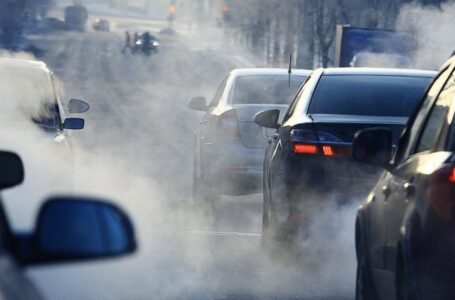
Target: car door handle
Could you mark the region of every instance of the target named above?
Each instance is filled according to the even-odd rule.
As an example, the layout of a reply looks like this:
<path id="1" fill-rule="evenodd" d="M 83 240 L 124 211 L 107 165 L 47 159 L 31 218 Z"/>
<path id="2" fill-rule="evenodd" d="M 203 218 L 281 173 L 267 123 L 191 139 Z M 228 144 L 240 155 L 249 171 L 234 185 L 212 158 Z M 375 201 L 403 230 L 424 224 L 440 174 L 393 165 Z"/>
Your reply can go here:
<path id="1" fill-rule="evenodd" d="M 209 123 L 208 122 L 208 120 L 202 120 L 198 123 L 203 124 Z"/>
<path id="2" fill-rule="evenodd" d="M 403 184 L 403 188 L 405 192 L 407 198 L 414 196 L 415 192 L 415 186 L 411 183 L 407 182 Z"/>

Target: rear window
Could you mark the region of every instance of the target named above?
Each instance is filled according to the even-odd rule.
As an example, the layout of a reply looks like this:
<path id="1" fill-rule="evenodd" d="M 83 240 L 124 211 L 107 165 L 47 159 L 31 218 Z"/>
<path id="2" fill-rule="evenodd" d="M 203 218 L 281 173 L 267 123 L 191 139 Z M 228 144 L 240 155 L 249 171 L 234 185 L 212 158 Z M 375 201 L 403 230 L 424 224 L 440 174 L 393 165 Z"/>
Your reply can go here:
<path id="1" fill-rule="evenodd" d="M 252 76 L 243 76 L 236 79 L 232 103 L 235 104 L 284 104 L 289 105 L 300 87 L 306 79 L 306 76 L 291 76 L 290 83 L 287 75 L 256 75 Z"/>
<path id="2" fill-rule="evenodd" d="M 388 116 L 405 117 L 410 116 L 414 109 L 417 103 L 432 79 L 428 77 L 404 76 L 366 75 L 324 75 L 320 80 L 312 98 L 308 112 L 311 114 L 330 114 L 353 115 Z"/>

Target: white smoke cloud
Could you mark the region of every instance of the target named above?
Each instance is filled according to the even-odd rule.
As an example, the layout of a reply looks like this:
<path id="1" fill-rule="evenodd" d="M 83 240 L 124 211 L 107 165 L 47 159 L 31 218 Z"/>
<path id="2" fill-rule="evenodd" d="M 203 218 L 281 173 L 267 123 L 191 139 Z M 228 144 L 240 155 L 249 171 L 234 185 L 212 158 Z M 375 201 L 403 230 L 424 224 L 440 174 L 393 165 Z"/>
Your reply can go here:
<path id="1" fill-rule="evenodd" d="M 403 8 L 400 13 L 397 24 L 398 29 L 411 32 L 416 38 L 418 43 L 418 49 L 414 58 L 414 64 L 416 68 L 431 69 L 438 69 L 450 56 L 455 50 L 455 37 L 453 33 L 455 26 L 455 3 L 446 3 L 439 9 L 431 6 L 425 7 L 414 5 L 408 5 Z"/>

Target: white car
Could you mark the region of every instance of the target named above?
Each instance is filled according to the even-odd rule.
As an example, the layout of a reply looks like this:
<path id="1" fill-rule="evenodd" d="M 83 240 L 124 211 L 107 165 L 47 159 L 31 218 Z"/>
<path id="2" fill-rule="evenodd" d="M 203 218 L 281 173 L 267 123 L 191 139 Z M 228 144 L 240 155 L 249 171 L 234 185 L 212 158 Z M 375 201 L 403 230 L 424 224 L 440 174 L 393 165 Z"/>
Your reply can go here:
<path id="1" fill-rule="evenodd" d="M 50 69 L 42 62 L 10 58 L 0 58 L 0 149 L 17 152 L 23 159 L 28 172 L 23 186 L 5 192 L 4 197 L 12 206 L 17 205 L 24 207 L 20 209 L 11 209 L 19 214 L 25 214 L 12 219 L 25 220 L 30 220 L 29 213 L 33 212 L 34 206 L 33 200 L 42 199 L 55 192 L 70 192 L 73 187 L 73 151 L 66 130 L 71 129 L 83 129 L 85 120 L 81 118 L 67 118 L 66 115 L 70 113 L 83 113 L 89 109 L 89 105 L 81 100 L 71 100 L 66 107 L 62 103 L 60 94 L 57 88 L 56 79 Z M 25 206 L 22 201 L 27 201 L 32 204 Z"/>
<path id="2" fill-rule="evenodd" d="M 189 104 L 190 109 L 205 112 L 195 136 L 193 191 L 193 198 L 211 202 L 221 195 L 245 195 L 260 192 L 262 188 L 262 167 L 265 149 L 273 132 L 267 132 L 254 123 L 254 115 L 260 111 L 267 109 L 275 109 L 284 112 L 288 107 L 299 88 L 308 77 L 311 71 L 306 70 L 294 70 L 289 75 L 287 69 L 259 68 L 251 68 L 249 69 L 236 69 L 230 72 L 226 78 L 221 84 L 212 100 L 208 104 L 203 97 L 193 98 Z"/>

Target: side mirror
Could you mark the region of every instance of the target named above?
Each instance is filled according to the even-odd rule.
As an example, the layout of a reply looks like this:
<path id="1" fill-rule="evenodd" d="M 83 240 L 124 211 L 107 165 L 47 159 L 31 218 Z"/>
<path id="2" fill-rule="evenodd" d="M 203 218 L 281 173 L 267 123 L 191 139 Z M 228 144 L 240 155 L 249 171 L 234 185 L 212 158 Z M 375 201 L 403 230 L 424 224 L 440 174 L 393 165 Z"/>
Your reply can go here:
<path id="1" fill-rule="evenodd" d="M 24 179 L 24 169 L 23 164 L 21 158 L 17 154 L 10 152 L 0 151 L 0 190 L 12 187 L 18 185 L 22 183 Z"/>
<path id="2" fill-rule="evenodd" d="M 82 100 L 75 99 L 71 99 L 68 104 L 67 108 L 69 113 L 84 113 L 88 111 L 90 107 L 90 105 L 84 101 Z"/>
<path id="3" fill-rule="evenodd" d="M 83 129 L 85 125 L 85 123 L 84 119 L 80 118 L 66 118 L 64 122 L 64 129 L 77 130 Z"/>
<path id="4" fill-rule="evenodd" d="M 191 99 L 188 105 L 189 108 L 196 111 L 207 111 L 207 106 L 205 97 L 196 97 Z"/>
<path id="5" fill-rule="evenodd" d="M 352 154 L 354 159 L 358 161 L 378 166 L 386 169 L 390 169 L 390 162 L 392 154 L 392 133 L 390 129 L 386 128 L 371 128 L 369 129 L 362 130 L 356 133 L 353 144 L 353 149 Z"/>
<path id="6" fill-rule="evenodd" d="M 100 258 L 114 257 L 134 252 L 137 246 L 133 227 L 131 221 L 121 209 L 114 205 L 97 199 L 77 197 L 56 197 L 48 200 L 39 211 L 35 233 L 31 236 L 28 249 L 21 249 L 21 253 L 26 253 L 26 257 L 22 259 L 27 265 L 86 260 Z"/>
<path id="7" fill-rule="evenodd" d="M 276 109 L 271 109 L 273 110 L 268 110 L 262 111 L 258 113 L 254 116 L 254 122 L 260 126 L 262 127 L 276 129 L 279 127 L 278 119 L 279 121 L 280 110 Z"/>

